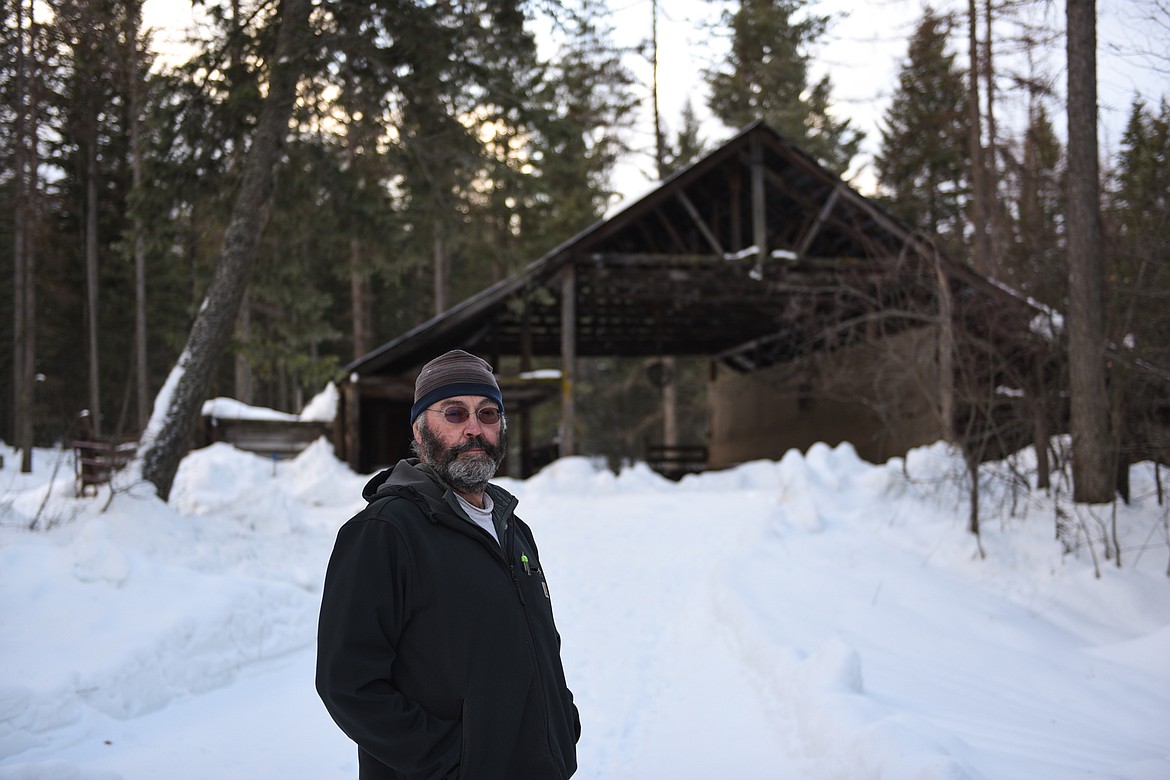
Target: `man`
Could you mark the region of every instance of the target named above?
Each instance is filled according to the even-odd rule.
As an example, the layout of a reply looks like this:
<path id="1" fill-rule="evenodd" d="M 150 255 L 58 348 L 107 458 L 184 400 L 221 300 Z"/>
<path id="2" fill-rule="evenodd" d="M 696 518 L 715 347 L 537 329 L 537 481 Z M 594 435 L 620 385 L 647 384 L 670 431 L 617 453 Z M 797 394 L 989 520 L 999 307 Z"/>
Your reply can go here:
<path id="1" fill-rule="evenodd" d="M 369 505 L 340 529 L 325 578 L 318 632 L 317 690 L 334 720 L 359 747 L 359 779 L 564 780 L 575 772 L 579 717 L 563 673 L 548 587 L 530 528 L 514 515 L 517 499 L 490 481 L 507 451 L 503 399 L 489 363 L 456 349 L 425 364 L 417 379 L 411 415 L 416 456 L 376 475 L 362 491 Z"/>

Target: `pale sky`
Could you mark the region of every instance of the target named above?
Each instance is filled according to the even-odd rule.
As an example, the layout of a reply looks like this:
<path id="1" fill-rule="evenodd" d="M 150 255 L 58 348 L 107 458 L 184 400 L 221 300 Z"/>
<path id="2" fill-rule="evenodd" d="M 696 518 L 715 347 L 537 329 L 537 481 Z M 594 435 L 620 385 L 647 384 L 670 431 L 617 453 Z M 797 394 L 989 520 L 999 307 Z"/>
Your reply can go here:
<path id="1" fill-rule="evenodd" d="M 815 54 L 818 79 L 825 70 L 831 76 L 835 109 L 867 134 L 860 156 L 849 176 L 863 193 L 872 189 L 872 168 L 869 162 L 878 147 L 881 115 L 888 104 L 909 39 L 925 5 L 921 0 L 822 0 L 814 6 L 818 12 L 835 16 L 828 38 Z M 1103 163 L 1116 152 L 1133 95 L 1140 91 L 1152 105 L 1168 91 L 1168 78 L 1137 57 L 1120 55 L 1138 45 L 1167 53 L 1164 67 L 1170 66 L 1170 42 L 1158 38 L 1170 29 L 1170 19 L 1161 29 L 1141 19 L 1149 4 L 1146 0 L 1097 0 L 1100 133 Z M 721 42 L 705 29 L 703 21 L 715 18 L 715 6 L 706 0 L 659 0 L 659 57 L 660 109 L 668 132 L 679 129 L 681 109 L 689 97 L 699 117 L 709 117 L 702 71 L 718 54 Z M 644 86 L 644 110 L 632 143 L 645 153 L 624 163 L 615 174 L 615 185 L 627 195 L 646 191 L 652 169 L 653 138 L 650 91 L 651 75 L 649 62 L 631 56 L 626 63 Z M 617 43 L 630 45 L 650 38 L 651 0 L 610 0 Z M 177 45 L 182 36 L 177 31 L 191 18 L 190 0 L 146 0 L 145 24 L 158 28 L 158 47 Z M 1058 94 L 1065 90 L 1063 38 L 1051 46 L 1040 65 L 1053 77 Z M 1021 96 L 1003 96 L 997 107 L 1002 126 L 1009 128 L 1024 114 Z M 1036 15 L 1052 28 L 1064 28 L 1064 2 L 1037 2 Z M 708 118 L 704 132 L 709 143 L 725 140 L 733 131 Z M 937 9 L 965 11 L 966 3 L 960 0 L 936 0 Z M 1057 133 L 1064 134 L 1063 105 L 1050 106 Z M 966 38 L 954 42 L 961 63 L 966 61 Z M 1006 53 L 998 64 L 1007 63 Z"/>

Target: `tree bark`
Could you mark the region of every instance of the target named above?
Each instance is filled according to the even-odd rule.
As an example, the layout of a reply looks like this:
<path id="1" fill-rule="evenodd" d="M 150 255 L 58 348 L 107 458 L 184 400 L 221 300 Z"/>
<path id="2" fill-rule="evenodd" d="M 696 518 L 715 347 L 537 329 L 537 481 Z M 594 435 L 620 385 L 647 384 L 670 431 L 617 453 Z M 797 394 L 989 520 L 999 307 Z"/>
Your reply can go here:
<path id="1" fill-rule="evenodd" d="M 180 462 L 189 449 L 192 432 L 209 387 L 214 367 L 228 345 L 252 267 L 273 194 L 275 169 L 286 137 L 304 58 L 299 48 L 309 35 L 308 22 L 312 0 L 282 0 L 277 41 L 268 91 L 245 162 L 242 179 L 211 284 L 191 330 L 185 348 L 162 391 L 141 446 L 143 477 L 154 485 L 161 499 L 167 500 Z"/>
<path id="2" fill-rule="evenodd" d="M 993 0 L 984 0 L 984 12 L 985 38 L 983 42 L 984 51 L 981 66 L 984 82 L 987 139 L 983 154 L 982 167 L 983 185 L 982 189 L 983 213 L 986 224 L 989 274 L 998 279 L 1002 274 L 1002 255 L 1004 247 L 1004 239 L 1000 217 L 1000 206 L 998 202 L 999 175 L 998 152 L 998 133 L 995 114 L 995 75 L 993 63 Z"/>
<path id="3" fill-rule="evenodd" d="M 132 214 L 133 246 L 135 273 L 135 347 L 136 429 L 142 433 L 148 421 L 150 411 L 148 362 L 146 336 L 146 253 L 144 228 L 140 202 L 135 204 Z M 127 111 L 130 135 L 130 160 L 133 192 L 141 199 L 143 192 L 143 155 L 141 145 L 141 126 L 140 109 L 142 80 L 139 52 L 141 20 L 141 4 L 131 2 L 126 9 L 124 36 L 127 49 L 126 82 L 128 101 Z"/>
<path id="4" fill-rule="evenodd" d="M 968 94 L 970 163 L 971 167 L 971 181 L 970 216 L 973 232 L 971 247 L 971 266 L 983 273 L 989 273 L 992 266 L 986 195 L 987 179 L 982 138 L 979 78 L 981 73 L 978 40 L 978 16 L 976 0 L 969 0 L 968 6 L 969 22 L 969 49 Z"/>
<path id="5" fill-rule="evenodd" d="M 1106 386 L 1104 351 L 1104 317 L 1098 180 L 1095 0 L 1068 0 L 1067 11 L 1068 109 L 1068 222 L 1069 303 L 1068 320 L 1074 501 L 1089 503 L 1107 503 L 1113 499 L 1114 474 L 1109 429 L 1110 409 Z"/>
<path id="6" fill-rule="evenodd" d="M 92 431 L 96 437 L 102 434 L 102 419 L 100 399 L 100 357 L 98 347 L 98 295 L 99 291 L 98 266 L 99 257 L 98 226 L 98 137 L 99 111 L 95 86 L 91 84 L 86 87 L 86 128 L 85 132 L 86 158 L 86 208 L 84 250 L 86 277 L 86 319 L 89 375 L 88 382 L 89 417 Z"/>
<path id="7" fill-rule="evenodd" d="M 434 315 L 439 315 L 446 311 L 448 307 L 449 278 L 450 274 L 449 262 L 439 228 L 436 224 L 433 242 L 434 292 Z"/>
<path id="8" fill-rule="evenodd" d="M 372 339 L 370 323 L 368 280 L 361 267 L 361 245 L 359 239 L 355 236 L 350 238 L 350 268 L 352 323 L 353 359 L 357 360 L 369 352 Z"/>
<path id="9" fill-rule="evenodd" d="M 241 402 L 249 405 L 254 403 L 254 380 L 252 368 L 243 350 L 239 350 L 236 355 L 234 362 L 234 378 L 235 398 Z M 244 345 L 250 344 L 252 338 L 250 301 L 246 291 L 242 297 L 237 317 L 236 330 L 237 343 Z"/>
<path id="10" fill-rule="evenodd" d="M 14 131 L 15 204 L 13 218 L 13 432 L 14 446 L 21 451 L 21 472 L 31 473 L 33 436 L 32 413 L 32 397 L 34 377 L 33 344 L 35 318 L 32 306 L 35 277 L 33 273 L 32 246 L 33 199 L 36 143 L 35 101 L 30 99 L 31 83 L 29 76 L 30 63 L 35 63 L 35 57 L 29 56 L 34 44 L 31 31 L 26 35 L 24 16 L 24 0 L 15 3 L 15 19 L 17 46 L 15 61 L 16 111 Z"/>

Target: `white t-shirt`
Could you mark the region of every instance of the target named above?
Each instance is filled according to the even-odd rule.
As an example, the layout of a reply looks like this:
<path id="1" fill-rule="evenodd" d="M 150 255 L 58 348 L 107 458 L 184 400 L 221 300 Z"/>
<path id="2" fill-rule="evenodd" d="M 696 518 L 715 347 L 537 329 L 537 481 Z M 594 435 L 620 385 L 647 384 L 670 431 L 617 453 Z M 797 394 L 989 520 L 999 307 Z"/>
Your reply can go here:
<path id="1" fill-rule="evenodd" d="M 493 503 L 488 493 L 484 493 L 484 508 L 479 508 L 465 500 L 461 495 L 454 493 L 460 505 L 472 520 L 478 525 L 486 530 L 499 544 L 500 542 L 492 517 Z"/>

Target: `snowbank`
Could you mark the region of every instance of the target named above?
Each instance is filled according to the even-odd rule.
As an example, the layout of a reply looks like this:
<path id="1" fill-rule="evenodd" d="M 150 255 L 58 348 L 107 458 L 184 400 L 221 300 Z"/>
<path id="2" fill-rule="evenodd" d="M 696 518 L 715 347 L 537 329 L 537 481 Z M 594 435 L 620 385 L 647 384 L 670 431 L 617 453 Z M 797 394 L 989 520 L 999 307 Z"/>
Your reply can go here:
<path id="1" fill-rule="evenodd" d="M 567 676 L 583 716 L 579 778 L 914 778 L 921 779 L 1170 778 L 1170 597 L 1166 508 L 1157 504 L 1153 466 L 1133 467 L 1133 505 L 1116 507 L 1123 566 L 1105 561 L 1098 576 L 1085 542 L 1112 521 L 1112 508 L 1058 507 L 1083 530 L 1079 550 L 1069 555 L 1054 538 L 1057 499 L 1020 490 L 993 466 L 985 478 L 982 559 L 967 526 L 960 462 L 939 444 L 878 467 L 861 461 L 850 446 L 817 447 L 671 483 L 639 464 L 615 475 L 586 458 L 562 459 L 527 481 L 500 480 L 521 499 L 520 513 L 537 531 L 561 631 Z M 22 476 L 8 448 L 0 480 L 0 778 L 353 778 L 355 751 L 324 714 L 312 686 L 313 645 L 321 580 L 337 527 L 358 509 L 364 476 L 351 473 L 320 441 L 293 460 L 277 463 L 217 443 L 185 458 L 167 505 L 144 489 L 86 500 L 73 497 L 72 468 L 51 451 L 36 452 L 37 472 Z"/>

